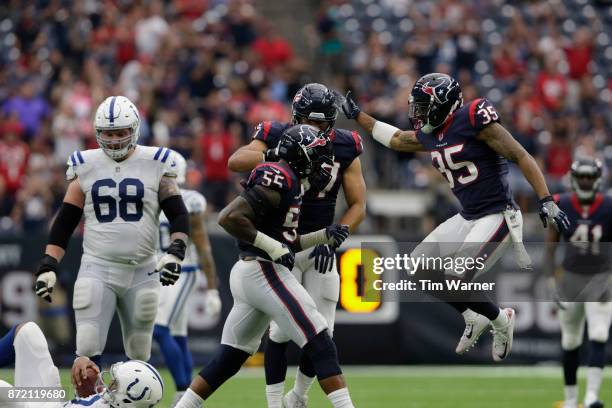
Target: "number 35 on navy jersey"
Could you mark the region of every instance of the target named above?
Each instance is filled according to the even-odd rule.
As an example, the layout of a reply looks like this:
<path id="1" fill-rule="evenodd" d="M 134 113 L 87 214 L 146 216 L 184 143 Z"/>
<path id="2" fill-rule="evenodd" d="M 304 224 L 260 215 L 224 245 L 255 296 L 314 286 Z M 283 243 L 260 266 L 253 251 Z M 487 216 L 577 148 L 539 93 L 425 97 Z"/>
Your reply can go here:
<path id="1" fill-rule="evenodd" d="M 160 210 L 158 199 L 158 190 L 160 181 L 163 176 L 176 177 L 176 164 L 171 151 L 165 148 L 138 146 L 128 159 L 118 163 L 111 159 L 100 149 L 74 152 L 68 160 L 67 180 L 78 178 L 80 186 L 85 196 L 85 230 L 83 247 L 85 255 L 113 262 L 128 263 L 139 263 L 154 256 L 158 240 L 158 218 Z"/>

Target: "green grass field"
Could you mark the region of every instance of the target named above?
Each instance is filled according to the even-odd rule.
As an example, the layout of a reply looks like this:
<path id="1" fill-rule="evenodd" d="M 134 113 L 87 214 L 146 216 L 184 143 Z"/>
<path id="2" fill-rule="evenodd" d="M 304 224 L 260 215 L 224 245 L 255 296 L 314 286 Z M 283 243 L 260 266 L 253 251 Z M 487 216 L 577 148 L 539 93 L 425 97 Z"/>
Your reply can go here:
<path id="1" fill-rule="evenodd" d="M 415 367 L 348 367 L 345 372 L 356 408 L 385 408 L 389 407 L 420 408 L 552 408 L 554 402 L 562 398 L 561 368 L 555 367 L 515 367 L 511 366 L 481 367 Z M 227 382 L 204 406 L 214 408 L 265 407 L 263 369 L 250 368 L 241 370 L 239 375 Z M 309 408 L 331 407 L 320 390 L 314 386 L 310 396 Z M 166 370 L 162 370 L 164 380 L 168 387 L 161 408 L 168 407 L 173 397 L 174 389 L 170 375 Z M 612 373 L 607 373 L 602 386 L 602 400 L 612 403 Z M 62 370 L 62 379 L 67 389 L 71 389 L 68 370 Z M 12 380 L 10 373 L 6 371 L 0 371 L 0 378 Z M 580 374 L 581 396 L 584 391 L 584 369 Z M 294 373 L 295 368 L 290 368 L 290 373 Z"/>

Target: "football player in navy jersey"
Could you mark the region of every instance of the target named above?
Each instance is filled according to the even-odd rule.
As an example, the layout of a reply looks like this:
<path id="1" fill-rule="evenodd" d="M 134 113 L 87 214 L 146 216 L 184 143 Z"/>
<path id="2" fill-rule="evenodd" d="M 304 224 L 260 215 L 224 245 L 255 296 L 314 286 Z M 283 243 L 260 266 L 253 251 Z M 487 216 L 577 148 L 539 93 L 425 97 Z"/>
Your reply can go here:
<path id="1" fill-rule="evenodd" d="M 356 131 L 333 128 L 338 112 L 338 102 L 335 93 L 322 84 L 310 83 L 301 88 L 296 94 L 292 102 L 293 122 L 312 125 L 325 132 L 330 139 L 334 158 L 322 164 L 331 173 L 331 180 L 326 184 L 315 186 L 304 194 L 298 233 L 310 233 L 333 223 L 336 203 L 341 185 L 348 206 L 339 223 L 349 225 L 351 232 L 356 229 L 365 216 L 365 186 L 359 157 L 363 149 L 360 137 Z M 335 248 L 325 245 L 318 245 L 313 250 L 303 251 L 297 254 L 293 272 L 315 301 L 317 308 L 326 319 L 330 335 L 333 335 L 336 307 L 339 297 L 340 280 L 336 268 Z M 230 157 L 228 165 L 231 170 L 239 172 L 250 171 L 261 162 L 277 160 L 275 148 L 281 136 L 293 124 L 266 121 L 258 125 L 251 143 L 239 149 Z M 283 396 L 287 365 L 286 353 L 289 337 L 273 322 L 271 326 L 269 340 L 265 350 L 266 392 L 269 408 L 280 408 Z M 303 354 L 297 372 L 293 389 L 284 397 L 283 404 L 289 408 L 306 404 L 308 391 L 314 381 L 315 372 L 307 356 Z"/>
<path id="2" fill-rule="evenodd" d="M 568 229 L 567 217 L 557 206 L 549 192 L 543 175 L 533 158 L 500 123 L 499 115 L 491 103 L 482 97 L 464 105 L 460 86 L 454 78 L 442 73 L 431 73 L 420 78 L 412 89 L 409 101 L 409 114 L 414 130 L 401 130 L 389 124 L 379 121 L 362 111 L 348 92 L 342 108 L 347 118 L 354 119 L 380 143 L 393 150 L 405 152 L 429 151 L 433 164 L 445 177 L 462 207 L 461 211 L 434 229 L 412 254 L 419 256 L 438 246 L 445 248 L 444 256 L 474 252 L 472 256 L 485 256 L 487 260 L 479 271 L 472 271 L 463 278 L 487 271 L 499 258 L 511 237 L 520 242 L 522 238 L 521 230 L 522 216 L 513 198 L 507 181 L 508 161 L 516 163 L 540 199 L 540 216 L 544 225 L 551 223 L 561 231 Z M 506 358 L 512 347 L 515 312 L 512 308 L 501 309 L 492 302 L 465 302 L 447 302 L 463 314 L 466 326 L 455 352 L 461 354 L 469 350 L 488 326 L 492 325 L 493 336 L 492 355 L 495 362 Z M 509 222 L 517 223 L 511 233 L 508 227 Z M 444 271 L 452 275 L 455 271 Z"/>
<path id="3" fill-rule="evenodd" d="M 327 322 L 318 310 L 312 298 L 291 272 L 294 262 L 294 252 L 321 244 L 337 247 L 349 236 L 349 226 L 334 224 L 306 234 L 299 234 L 297 230 L 299 219 L 302 195 L 311 183 L 329 181 L 331 174 L 324 171 L 321 161 L 331 153 L 330 141 L 317 128 L 306 125 L 296 125 L 283 133 L 275 152 L 279 161 L 261 163 L 252 171 L 243 193 L 222 210 L 219 216 L 219 223 L 228 232 L 239 240 L 240 259 L 233 267 L 230 276 L 230 288 L 235 302 L 225 322 L 220 347 L 212 360 L 198 375 L 176 406 L 180 408 L 198 407 L 220 386 L 237 372 L 250 355 L 257 351 L 262 337 L 272 320 L 309 356 L 322 389 L 335 408 L 354 408 L 339 365 L 335 346 L 327 330 Z"/>
<path id="4" fill-rule="evenodd" d="M 577 370 L 580 362 L 579 351 L 583 341 L 585 319 L 589 343 L 589 354 L 586 391 L 583 408 L 601 408 L 605 405 L 598 398 L 601 385 L 605 360 L 605 346 L 607 342 L 612 318 L 612 304 L 609 292 L 610 262 L 609 247 L 604 247 L 599 243 L 612 241 L 612 198 L 601 193 L 602 179 L 602 163 L 598 160 L 587 158 L 576 161 L 572 164 L 570 178 L 573 191 L 555 196 L 555 200 L 560 208 L 568 215 L 571 225 L 569 229 L 560 234 L 552 230 L 548 233 L 547 242 L 553 243 L 563 240 L 566 244 L 556 292 L 559 302 L 559 317 L 562 335 L 563 363 L 565 390 L 564 402 L 558 405 L 564 408 L 578 408 Z M 555 270 L 555 245 L 548 245 L 547 250 L 547 263 L 550 267 L 548 272 L 552 275 Z"/>

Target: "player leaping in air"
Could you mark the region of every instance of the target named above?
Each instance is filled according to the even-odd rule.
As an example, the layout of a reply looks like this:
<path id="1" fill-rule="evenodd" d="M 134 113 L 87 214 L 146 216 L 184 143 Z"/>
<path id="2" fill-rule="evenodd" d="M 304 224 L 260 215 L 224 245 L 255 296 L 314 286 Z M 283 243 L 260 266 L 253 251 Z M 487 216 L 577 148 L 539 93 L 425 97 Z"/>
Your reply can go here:
<path id="1" fill-rule="evenodd" d="M 348 226 L 335 224 L 308 234 L 297 233 L 303 191 L 308 189 L 311 179 L 319 181 L 330 174 L 322 172 L 321 161 L 332 152 L 329 142 L 316 127 L 305 125 L 297 125 L 285 131 L 276 149 L 278 161 L 259 164 L 251 173 L 243 193 L 220 212 L 219 224 L 239 241 L 240 259 L 233 267 L 230 276 L 230 288 L 235 302 L 224 325 L 221 344 L 212 360 L 192 382 L 190 388 L 178 403 L 176 408 L 196 408 L 227 380 L 235 374 L 250 355 L 257 351 L 263 334 L 272 320 L 310 357 L 321 387 L 335 408 L 353 408 L 352 402 L 339 365 L 335 346 L 327 330 L 327 323 L 308 293 L 291 272 L 294 264 L 294 252 L 320 244 L 338 246 L 348 237 Z"/>
<path id="2" fill-rule="evenodd" d="M 568 217 L 558 208 L 549 192 L 543 175 L 533 158 L 500 123 L 499 115 L 491 103 L 482 97 L 464 105 L 460 86 L 454 78 L 442 73 L 431 73 L 420 78 L 412 89 L 409 101 L 409 117 L 415 130 L 401 130 L 387 123 L 378 121 L 361 110 L 348 92 L 342 108 L 347 118 L 354 119 L 380 143 L 393 150 L 405 152 L 429 151 L 433 164 L 445 177 L 462 207 L 461 211 L 434 229 L 416 249 L 425 251 L 439 243 L 445 243 L 446 256 L 459 253 L 465 254 L 467 249 L 483 247 L 490 251 L 481 273 L 490 268 L 499 258 L 506 245 L 496 244 L 510 241 L 510 234 L 506 219 L 513 220 L 516 230 L 521 228 L 521 214 L 513 198 L 507 181 L 508 161 L 516 163 L 539 197 L 540 215 L 545 228 L 549 222 L 562 232 L 568 228 Z M 495 362 L 505 359 L 511 351 L 515 318 L 515 312 L 512 308 L 501 309 L 492 302 L 447 302 L 463 315 L 466 327 L 455 351 L 460 354 L 469 350 L 490 323 L 493 328 L 492 356 Z M 473 243 L 493 243 L 493 245 L 477 245 Z"/>
<path id="3" fill-rule="evenodd" d="M 311 233 L 333 223 L 337 198 L 341 186 L 348 206 L 339 223 L 349 225 L 351 232 L 355 231 L 365 216 L 366 194 L 359 156 L 363 149 L 358 132 L 333 127 L 338 114 L 338 101 L 334 92 L 321 84 L 311 83 L 301 88 L 294 97 L 292 105 L 293 123 L 265 122 L 259 124 L 251 142 L 237 150 L 230 158 L 228 164 L 230 169 L 237 172 L 250 171 L 263 161 L 276 161 L 276 147 L 283 132 L 293 125 L 302 123 L 314 126 L 327 133 L 331 143 L 334 159 L 323 164 L 331 175 L 331 181 L 323 185 L 314 185 L 304 195 L 298 230 L 300 234 Z M 283 397 L 284 385 L 287 368 L 287 348 L 289 340 L 288 334 L 282 332 L 277 324 L 272 322 L 265 352 L 266 394 L 269 408 L 281 408 L 281 403 L 288 408 L 298 407 L 307 403 L 307 395 L 315 376 L 314 369 L 306 354 L 302 353 L 293 389 Z M 336 307 L 339 297 L 340 278 L 336 268 L 335 248 L 325 245 L 318 245 L 312 250 L 296 253 L 296 263 L 292 271 L 314 300 L 318 310 L 326 318 L 329 334 L 333 336 Z"/>
<path id="4" fill-rule="evenodd" d="M 35 290 L 37 295 L 50 302 L 57 272 L 72 233 L 84 213 L 85 219 L 82 260 L 74 288 L 73 302 L 76 324 L 76 354 L 90 358 L 100 365 L 100 357 L 104 349 L 110 324 L 116 309 L 120 318 L 125 352 L 129 358 L 147 361 L 150 356 L 153 329 L 159 301 L 160 280 L 163 285 L 172 285 L 178 280 L 188 240 L 189 217 L 176 182 L 176 162 L 170 149 L 137 145 L 140 121 L 137 109 L 125 96 L 112 96 L 103 101 L 96 111 L 94 123 L 99 149 L 74 152 L 68 160 L 67 178 L 69 183 L 62 205 L 52 225 L 44 256 L 36 274 Z M 158 219 L 161 208 L 170 222 L 171 243 L 165 255 L 156 262 L 156 251 L 158 243 Z"/>

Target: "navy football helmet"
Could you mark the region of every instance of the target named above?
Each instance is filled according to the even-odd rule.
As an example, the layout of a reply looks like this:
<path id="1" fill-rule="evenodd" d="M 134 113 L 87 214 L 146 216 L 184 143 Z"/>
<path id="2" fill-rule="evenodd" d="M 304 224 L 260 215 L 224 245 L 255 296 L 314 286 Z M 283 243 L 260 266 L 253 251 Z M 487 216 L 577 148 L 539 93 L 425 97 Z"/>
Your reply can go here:
<path id="1" fill-rule="evenodd" d="M 308 179 L 312 188 L 319 190 L 325 187 L 331 179 L 331 174 L 327 169 L 325 164 L 333 164 L 334 157 L 331 142 L 324 132 L 313 126 L 303 124 L 293 126 L 285 131 L 282 136 L 276 149 L 279 159 L 285 160 L 300 179 Z"/>
<path id="2" fill-rule="evenodd" d="M 301 88 L 295 95 L 292 104 L 292 108 L 293 120 L 295 124 L 302 123 L 303 118 L 315 121 L 327 122 L 329 126 L 324 130 L 328 131 L 334 126 L 338 113 L 338 105 L 336 95 L 333 91 L 329 90 L 326 86 L 318 83 L 309 83 Z"/>
<path id="3" fill-rule="evenodd" d="M 430 133 L 436 128 L 440 126 L 458 109 L 463 105 L 463 98 L 461 89 L 458 82 L 449 75 L 441 73 L 430 73 L 420 78 L 413 87 L 409 99 L 409 118 L 415 130 L 420 130 L 426 133 Z"/>
<path id="4" fill-rule="evenodd" d="M 572 163 L 570 176 L 572 189 L 577 195 L 580 200 L 587 201 L 593 200 L 597 192 L 601 189 L 602 181 L 603 166 L 600 160 L 589 158 L 577 159 Z"/>

